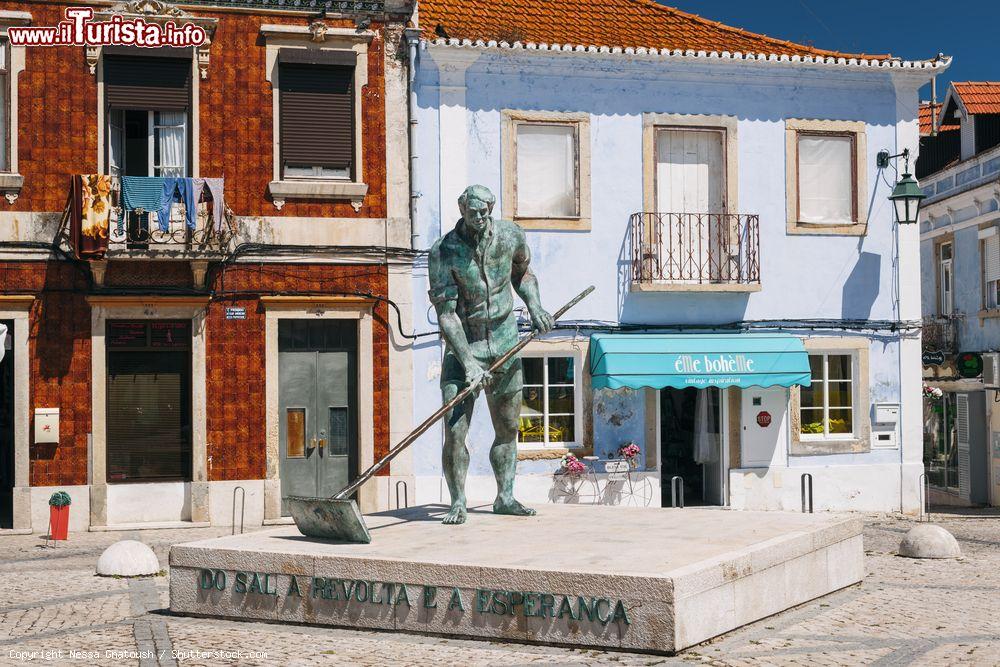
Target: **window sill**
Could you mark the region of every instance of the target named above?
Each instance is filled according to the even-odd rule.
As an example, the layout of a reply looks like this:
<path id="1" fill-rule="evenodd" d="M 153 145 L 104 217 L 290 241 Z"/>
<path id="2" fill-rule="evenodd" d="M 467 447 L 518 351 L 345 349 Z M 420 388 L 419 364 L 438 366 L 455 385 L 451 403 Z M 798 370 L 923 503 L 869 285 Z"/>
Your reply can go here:
<path id="1" fill-rule="evenodd" d="M 852 436 L 844 439 L 804 439 L 793 438 L 789 452 L 789 456 L 802 456 L 831 455 L 853 453 L 866 453 L 870 451 L 870 438 Z"/>
<path id="2" fill-rule="evenodd" d="M 300 181 L 280 180 L 270 182 L 268 188 L 269 193 L 276 208 L 280 211 L 287 199 L 336 200 L 349 200 L 356 211 L 360 210 L 364 198 L 368 191 L 368 185 L 363 183 L 340 181 L 304 180 Z"/>
<path id="3" fill-rule="evenodd" d="M 854 236 L 865 236 L 867 232 L 867 223 L 859 223 L 832 224 L 828 225 L 790 221 L 786 223 L 786 233 L 792 235 L 825 235 Z"/>
<path id="4" fill-rule="evenodd" d="M 1000 308 L 992 308 L 978 311 L 978 316 L 980 320 L 995 318 L 1000 318 Z"/>
<path id="5" fill-rule="evenodd" d="M 14 173 L 0 173 L 0 190 L 6 198 L 8 203 L 12 204 L 16 201 L 23 186 L 24 178 L 22 175 Z"/>
<path id="6" fill-rule="evenodd" d="M 663 281 L 665 282 L 631 282 L 630 292 L 715 292 L 746 293 L 759 292 L 762 288 L 761 283 L 677 283 Z"/>
<path id="7" fill-rule="evenodd" d="M 531 448 L 519 449 L 517 453 L 517 461 L 555 460 L 560 459 L 571 450 L 562 446 L 561 448 L 552 448 L 554 447 L 540 448 Z"/>
<path id="8" fill-rule="evenodd" d="M 524 229 L 529 230 L 577 231 L 591 231 L 591 218 L 520 218 L 516 217 L 512 220 Z"/>

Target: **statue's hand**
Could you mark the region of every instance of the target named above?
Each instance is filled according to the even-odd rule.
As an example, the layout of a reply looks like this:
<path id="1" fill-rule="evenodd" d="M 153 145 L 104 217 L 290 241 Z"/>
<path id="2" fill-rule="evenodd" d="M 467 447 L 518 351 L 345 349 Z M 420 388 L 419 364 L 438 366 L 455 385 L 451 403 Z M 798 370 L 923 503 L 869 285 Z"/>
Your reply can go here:
<path id="1" fill-rule="evenodd" d="M 470 364 L 470 367 L 466 369 L 466 375 L 468 382 L 472 385 L 477 383 L 484 387 L 488 387 L 493 382 L 493 376 L 488 369 L 476 363 L 474 364 Z"/>
<path id="2" fill-rule="evenodd" d="M 541 333 L 547 333 L 553 329 L 555 322 L 553 316 L 543 309 L 540 308 L 530 313 L 533 325 L 534 328 Z"/>

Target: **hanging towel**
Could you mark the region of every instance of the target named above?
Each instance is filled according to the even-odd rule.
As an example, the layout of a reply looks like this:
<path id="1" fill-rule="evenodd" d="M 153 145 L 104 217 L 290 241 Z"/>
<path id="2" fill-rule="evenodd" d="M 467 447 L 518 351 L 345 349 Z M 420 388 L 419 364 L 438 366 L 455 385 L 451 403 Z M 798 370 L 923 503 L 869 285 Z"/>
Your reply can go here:
<path id="1" fill-rule="evenodd" d="M 216 232 L 220 232 L 222 228 L 224 217 L 224 178 L 205 178 L 205 184 L 211 195 L 213 204 L 212 209 L 212 214 Z"/>
<path id="2" fill-rule="evenodd" d="M 78 256 L 82 258 L 103 257 L 107 250 L 111 209 L 112 177 L 107 175 L 74 175 L 71 208 L 71 233 Z"/>
<path id="3" fill-rule="evenodd" d="M 168 177 L 163 179 L 163 199 L 158 214 L 159 229 L 164 232 L 169 232 L 169 219 L 171 206 L 176 201 L 185 205 L 185 218 L 188 229 L 193 230 L 196 226 L 196 206 L 194 196 L 194 189 L 193 178 L 178 178 Z"/>
<path id="4" fill-rule="evenodd" d="M 164 190 L 164 179 L 159 177 L 121 176 L 122 202 L 122 215 L 118 222 L 119 231 L 124 223 L 124 219 L 127 212 L 138 209 L 148 212 L 159 212 L 163 204 Z"/>

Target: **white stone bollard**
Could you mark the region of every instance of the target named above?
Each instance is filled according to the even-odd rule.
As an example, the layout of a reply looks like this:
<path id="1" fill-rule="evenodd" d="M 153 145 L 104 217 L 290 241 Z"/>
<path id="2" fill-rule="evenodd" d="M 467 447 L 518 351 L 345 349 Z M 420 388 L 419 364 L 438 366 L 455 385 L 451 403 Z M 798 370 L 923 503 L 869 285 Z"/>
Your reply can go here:
<path id="1" fill-rule="evenodd" d="M 898 552 L 900 556 L 915 558 L 937 559 L 956 558 L 961 557 L 962 553 L 957 541 L 952 534 L 941 526 L 930 524 L 919 524 L 907 532 L 900 544 Z"/>
<path id="2" fill-rule="evenodd" d="M 97 574 L 103 576 L 118 576 L 129 577 L 154 575 L 159 573 L 160 565 L 154 552 L 147 544 L 134 540 L 121 540 L 109 546 L 101 555 L 97 563 Z"/>

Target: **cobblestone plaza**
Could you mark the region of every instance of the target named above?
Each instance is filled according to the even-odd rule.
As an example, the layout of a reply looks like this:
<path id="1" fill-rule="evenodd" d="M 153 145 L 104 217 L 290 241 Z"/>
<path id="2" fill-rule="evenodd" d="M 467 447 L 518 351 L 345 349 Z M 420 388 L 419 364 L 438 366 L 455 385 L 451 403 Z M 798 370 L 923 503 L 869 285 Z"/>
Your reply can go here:
<path id="1" fill-rule="evenodd" d="M 898 542 L 913 522 L 893 517 L 870 515 L 865 522 L 866 575 L 863 583 L 766 619 L 671 657 L 449 639 L 398 634 L 169 616 L 166 576 L 127 580 L 94 576 L 94 566 L 102 549 L 120 538 L 140 539 L 153 547 L 165 569 L 170 544 L 227 533 L 221 529 L 79 533 L 50 549 L 39 535 L 5 537 L 0 542 L 0 568 L 4 583 L 0 614 L 0 664 L 45 664 L 149 665 L 288 664 L 424 665 L 615 664 L 636 665 L 702 663 L 717 665 L 1000 664 L 1000 621 L 996 605 L 1000 588 L 1000 540 L 997 515 L 934 516 L 934 520 L 955 533 L 965 556 L 958 561 L 909 560 L 894 555 Z"/>

